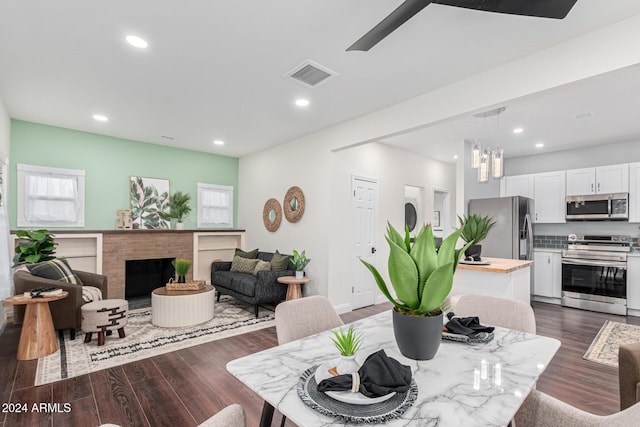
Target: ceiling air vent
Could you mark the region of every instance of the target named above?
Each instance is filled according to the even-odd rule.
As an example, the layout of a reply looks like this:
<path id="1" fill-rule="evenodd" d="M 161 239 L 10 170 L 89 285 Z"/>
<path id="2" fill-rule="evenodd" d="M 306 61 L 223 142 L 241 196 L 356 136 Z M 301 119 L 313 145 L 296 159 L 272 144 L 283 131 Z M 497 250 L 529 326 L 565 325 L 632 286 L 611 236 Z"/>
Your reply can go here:
<path id="1" fill-rule="evenodd" d="M 308 60 L 302 63 L 284 75 L 293 79 L 297 82 L 306 86 L 307 87 L 315 87 L 324 82 L 331 77 L 332 77 L 338 74 L 312 61 Z"/>

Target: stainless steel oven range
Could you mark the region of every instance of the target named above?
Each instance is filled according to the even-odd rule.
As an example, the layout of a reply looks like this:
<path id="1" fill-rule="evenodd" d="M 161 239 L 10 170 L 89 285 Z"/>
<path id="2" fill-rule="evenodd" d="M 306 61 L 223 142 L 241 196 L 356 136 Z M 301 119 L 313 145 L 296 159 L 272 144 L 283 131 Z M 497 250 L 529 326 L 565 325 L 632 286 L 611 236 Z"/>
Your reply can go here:
<path id="1" fill-rule="evenodd" d="M 611 235 L 579 235 L 571 234 L 568 238 L 568 248 L 562 252 L 562 305 L 577 308 L 622 315 L 627 315 L 627 256 L 631 249 L 629 236 Z"/>

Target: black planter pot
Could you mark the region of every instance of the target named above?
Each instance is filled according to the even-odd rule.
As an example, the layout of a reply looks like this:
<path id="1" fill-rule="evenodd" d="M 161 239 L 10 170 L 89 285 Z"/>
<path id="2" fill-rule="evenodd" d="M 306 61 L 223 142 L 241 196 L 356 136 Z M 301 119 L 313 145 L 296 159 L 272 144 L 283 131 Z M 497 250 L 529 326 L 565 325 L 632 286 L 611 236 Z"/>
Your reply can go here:
<path id="1" fill-rule="evenodd" d="M 423 317 L 405 315 L 393 310 L 393 326 L 396 342 L 402 354 L 410 359 L 419 360 L 429 360 L 436 356 L 442 338 L 443 318 L 442 312 L 439 316 Z"/>
<path id="2" fill-rule="evenodd" d="M 469 261 L 480 261 L 481 259 L 481 252 L 482 246 L 478 244 L 473 245 L 469 246 L 465 252 L 465 259 Z"/>
<path id="3" fill-rule="evenodd" d="M 178 276 L 178 283 L 186 283 L 185 276 Z"/>

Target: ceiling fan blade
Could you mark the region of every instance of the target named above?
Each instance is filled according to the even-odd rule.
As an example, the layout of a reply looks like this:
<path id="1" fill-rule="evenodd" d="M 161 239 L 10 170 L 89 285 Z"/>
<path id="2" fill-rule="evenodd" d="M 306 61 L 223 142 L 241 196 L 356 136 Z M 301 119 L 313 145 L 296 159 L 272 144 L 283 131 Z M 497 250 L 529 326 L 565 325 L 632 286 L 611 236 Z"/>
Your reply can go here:
<path id="1" fill-rule="evenodd" d="M 565 18 L 576 2 L 578 0 L 434 0 L 433 3 L 438 4 L 465 8 L 484 11 L 508 14 L 548 18 L 561 19 Z"/>
<path id="2" fill-rule="evenodd" d="M 406 0 L 397 8 L 372 29 L 345 50 L 350 51 L 356 50 L 361 51 L 367 51 L 399 27 L 416 14 L 429 5 L 433 1 L 419 0 Z"/>

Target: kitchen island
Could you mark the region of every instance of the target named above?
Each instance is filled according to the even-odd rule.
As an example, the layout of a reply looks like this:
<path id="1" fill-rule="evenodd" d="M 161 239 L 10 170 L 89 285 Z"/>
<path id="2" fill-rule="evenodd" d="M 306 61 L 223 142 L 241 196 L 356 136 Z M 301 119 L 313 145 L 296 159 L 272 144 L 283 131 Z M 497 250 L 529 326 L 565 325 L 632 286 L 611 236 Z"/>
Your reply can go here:
<path id="1" fill-rule="evenodd" d="M 530 300 L 531 267 L 533 262 L 529 260 L 522 260 L 506 259 L 484 257 L 481 259 L 489 264 L 459 264 L 454 276 L 452 295 L 473 294 L 487 295 L 523 301 L 529 304 Z"/>

